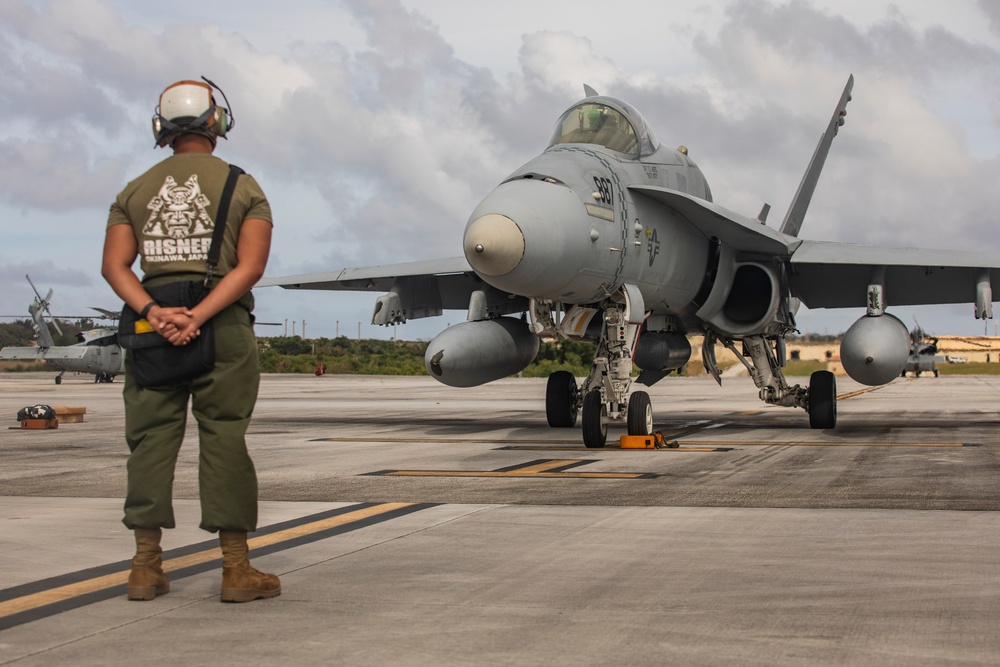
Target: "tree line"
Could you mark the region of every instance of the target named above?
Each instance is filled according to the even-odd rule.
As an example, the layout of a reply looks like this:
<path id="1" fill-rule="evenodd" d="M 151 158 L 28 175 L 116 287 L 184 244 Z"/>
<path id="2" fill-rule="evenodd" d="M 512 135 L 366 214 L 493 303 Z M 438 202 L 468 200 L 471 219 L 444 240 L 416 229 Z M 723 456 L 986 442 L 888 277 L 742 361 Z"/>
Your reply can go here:
<path id="1" fill-rule="evenodd" d="M 262 372 L 281 373 L 314 373 L 321 365 L 328 374 L 394 375 L 427 375 L 424 358 L 428 342 L 372 340 L 353 340 L 346 337 L 309 339 L 294 336 L 258 338 Z M 563 340 L 541 343 L 537 358 L 522 374 L 527 377 L 545 377 L 557 370 L 568 370 L 579 376 L 588 374 L 595 347 L 592 343 Z"/>
<path id="2" fill-rule="evenodd" d="M 423 357 L 429 343 L 417 341 L 358 340 L 345 337 L 305 339 L 299 336 L 257 337 L 262 373 L 314 373 L 321 367 L 326 374 L 359 375 L 427 375 Z M 542 341 L 536 360 L 521 373 L 525 377 L 546 377 L 555 371 L 568 370 L 578 377 L 588 376 L 596 346 L 591 343 L 569 340 Z M 0 324 L 0 347 L 33 345 L 33 333 L 30 319 Z M 101 326 L 88 319 L 77 322 L 61 321 L 62 335 L 52 332 L 57 345 L 70 345 L 78 342 L 77 333 Z M 679 374 L 686 375 L 701 375 L 705 372 L 700 359 L 692 359 Z M 7 365 L 7 370 L 36 370 L 36 364 Z M 813 341 L 827 338 L 813 335 Z M 790 363 L 794 365 L 800 363 L 793 359 Z"/>

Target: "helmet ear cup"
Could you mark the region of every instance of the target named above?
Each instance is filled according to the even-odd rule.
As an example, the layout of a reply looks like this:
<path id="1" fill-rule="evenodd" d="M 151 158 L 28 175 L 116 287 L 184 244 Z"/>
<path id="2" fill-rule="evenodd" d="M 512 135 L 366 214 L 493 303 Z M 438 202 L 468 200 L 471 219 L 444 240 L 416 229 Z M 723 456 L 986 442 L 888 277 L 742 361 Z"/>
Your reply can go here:
<path id="1" fill-rule="evenodd" d="M 231 118 L 226 108 L 216 105 L 215 110 L 213 128 L 214 132 L 220 137 L 225 137 L 232 124 L 231 122 Z"/>

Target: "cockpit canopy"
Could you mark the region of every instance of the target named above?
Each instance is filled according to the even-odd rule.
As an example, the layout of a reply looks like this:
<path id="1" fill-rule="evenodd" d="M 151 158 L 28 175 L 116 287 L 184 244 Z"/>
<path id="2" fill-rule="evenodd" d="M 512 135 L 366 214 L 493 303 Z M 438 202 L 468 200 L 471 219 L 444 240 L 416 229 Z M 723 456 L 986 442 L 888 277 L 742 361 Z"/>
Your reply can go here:
<path id="1" fill-rule="evenodd" d="M 548 147 L 560 144 L 581 143 L 600 145 L 612 150 L 634 156 L 644 156 L 652 154 L 658 147 L 658 143 L 642 116 L 631 105 L 611 97 L 598 96 L 588 98 L 574 106 L 564 113 L 557 123 Z"/>

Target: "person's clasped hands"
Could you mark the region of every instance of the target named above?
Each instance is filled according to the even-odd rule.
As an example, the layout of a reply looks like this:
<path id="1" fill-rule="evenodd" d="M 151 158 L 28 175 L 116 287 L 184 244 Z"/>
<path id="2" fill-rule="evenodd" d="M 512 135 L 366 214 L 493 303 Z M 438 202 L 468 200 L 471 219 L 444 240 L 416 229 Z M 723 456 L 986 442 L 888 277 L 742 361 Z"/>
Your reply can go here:
<path id="1" fill-rule="evenodd" d="M 165 338 L 172 344 L 176 346 L 186 345 L 200 334 L 200 324 L 196 321 L 194 312 L 186 307 L 166 307 L 154 306 L 148 314 L 147 318 L 155 331 Z"/>

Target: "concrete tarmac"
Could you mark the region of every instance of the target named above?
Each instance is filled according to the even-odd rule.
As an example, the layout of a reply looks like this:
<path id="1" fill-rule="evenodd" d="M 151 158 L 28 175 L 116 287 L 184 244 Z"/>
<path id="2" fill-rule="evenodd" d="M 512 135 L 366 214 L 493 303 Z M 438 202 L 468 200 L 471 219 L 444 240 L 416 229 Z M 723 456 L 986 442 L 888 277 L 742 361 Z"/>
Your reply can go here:
<path id="1" fill-rule="evenodd" d="M 577 429 L 549 429 L 544 416 L 545 380 L 509 379 L 473 389 L 449 389 L 425 377 L 265 376 L 248 438 L 260 480 L 260 525 L 251 542 L 253 564 L 282 577 L 282 596 L 245 604 L 219 603 L 220 563 L 215 537 L 198 529 L 196 427 L 191 420 L 174 481 L 178 528 L 165 532 L 163 548 L 172 591 L 150 602 L 128 602 L 123 591 L 134 540 L 120 522 L 126 463 L 120 384 L 93 384 L 88 376 L 69 376 L 57 387 L 53 373 L 0 374 L 0 412 L 14 428 L 17 409 L 34 403 L 87 408 L 85 421 L 45 431 L 0 430 L 0 665 L 582 665 L 1000 665 L 1000 436 L 1000 377 L 902 378 L 874 391 L 839 377 L 838 429 L 814 432 L 804 411 L 764 406 L 750 379 L 667 378 L 650 390 L 657 429 L 677 448 L 618 450 L 624 425 L 612 425 L 607 449 L 585 449 Z"/>

